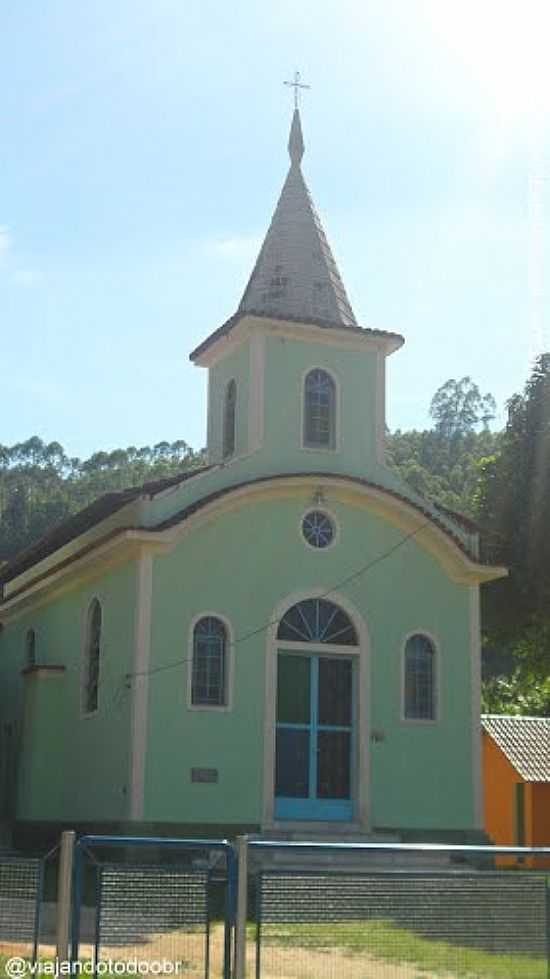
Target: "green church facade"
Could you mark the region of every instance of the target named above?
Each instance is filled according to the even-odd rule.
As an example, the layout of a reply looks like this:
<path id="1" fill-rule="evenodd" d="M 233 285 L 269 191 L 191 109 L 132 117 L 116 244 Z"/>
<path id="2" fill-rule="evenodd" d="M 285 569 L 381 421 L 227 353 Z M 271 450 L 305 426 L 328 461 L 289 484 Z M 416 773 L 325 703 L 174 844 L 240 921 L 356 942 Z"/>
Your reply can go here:
<path id="1" fill-rule="evenodd" d="M 13 775 L 6 812 L 21 828 L 68 825 L 177 833 L 215 831 L 376 832 L 462 838 L 481 832 L 479 586 L 505 572 L 479 563 L 475 528 L 416 496 L 385 463 L 385 358 L 403 343 L 399 335 L 358 327 L 299 168 L 304 145 L 296 112 L 290 138 L 291 168 L 267 236 L 237 314 L 192 353 L 194 363 L 208 370 L 208 464 L 200 471 L 109 496 L 67 522 L 4 568 L 0 617 L 0 721 Z"/>

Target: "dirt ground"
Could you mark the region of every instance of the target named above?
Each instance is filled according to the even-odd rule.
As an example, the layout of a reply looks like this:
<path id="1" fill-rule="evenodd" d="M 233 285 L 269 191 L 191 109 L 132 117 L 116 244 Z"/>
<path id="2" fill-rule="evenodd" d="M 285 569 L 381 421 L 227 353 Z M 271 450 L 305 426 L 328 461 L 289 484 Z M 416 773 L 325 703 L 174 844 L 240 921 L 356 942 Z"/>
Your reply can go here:
<path id="1" fill-rule="evenodd" d="M 326 951 L 311 949 L 266 946 L 262 950 L 261 979 L 455 979 L 450 973 L 425 971 L 413 965 L 387 962 L 366 954 L 351 955 L 337 949 Z M 177 931 L 151 935 L 147 941 L 133 946 L 102 946 L 100 950 L 101 959 L 156 962 L 164 960 L 182 963 L 177 975 L 183 979 L 204 979 L 205 957 L 205 940 L 203 934 Z M 217 924 L 211 928 L 210 943 L 210 979 L 221 979 L 223 955 L 223 926 Z M 0 943 L 0 953 L 10 955 L 30 954 L 27 945 Z M 255 979 L 255 943 L 249 940 L 247 951 L 247 979 Z M 47 942 L 40 945 L 40 958 L 54 958 L 56 953 L 54 944 Z M 81 959 L 90 959 L 93 950 L 90 944 L 81 944 Z"/>

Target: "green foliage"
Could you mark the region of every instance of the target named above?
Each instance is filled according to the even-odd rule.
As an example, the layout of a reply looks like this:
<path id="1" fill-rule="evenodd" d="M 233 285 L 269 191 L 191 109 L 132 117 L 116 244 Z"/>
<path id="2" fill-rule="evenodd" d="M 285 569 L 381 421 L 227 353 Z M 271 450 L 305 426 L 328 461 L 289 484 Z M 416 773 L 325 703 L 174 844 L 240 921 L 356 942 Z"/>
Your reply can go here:
<path id="1" fill-rule="evenodd" d="M 550 663 L 548 654 L 550 649 L 550 619 L 538 618 L 527 628 L 523 637 L 513 648 L 513 658 L 514 668 L 510 675 L 492 677 L 483 684 L 482 700 L 483 710 L 489 713 L 498 713 L 537 716 L 550 716 Z"/>
<path id="2" fill-rule="evenodd" d="M 482 471 L 480 467 L 481 461 L 487 454 L 495 451 L 498 444 L 498 435 L 485 431 L 478 433 L 472 432 L 460 438 L 460 444 L 455 444 L 452 456 L 445 438 L 432 430 L 420 432 L 396 432 L 388 436 L 388 461 L 408 484 L 419 493 L 432 501 L 470 516 L 476 516 L 476 503 Z"/>
<path id="3" fill-rule="evenodd" d="M 118 491 L 147 482 L 172 476 L 203 464 L 203 453 L 196 453 L 182 439 L 173 443 L 161 442 L 153 447 L 118 449 L 111 452 L 96 452 L 87 461 L 68 457 L 59 442 L 45 443 L 35 436 L 26 441 L 9 447 L 0 444 L 0 562 L 7 560 L 45 534 L 51 527 L 87 505 L 103 494 Z"/>
<path id="4" fill-rule="evenodd" d="M 550 459 L 550 353 L 540 356 L 522 394 L 515 395 L 508 403 L 508 423 L 502 436 L 498 455 L 484 462 L 479 500 L 480 517 L 489 532 L 486 554 L 490 559 L 507 564 L 511 569 L 510 581 L 500 587 L 508 602 L 508 613 L 501 625 L 509 633 L 511 619 L 516 623 L 518 640 L 537 615 L 547 616 L 550 605 Z M 503 601 L 499 595 L 497 605 L 502 605 Z"/>

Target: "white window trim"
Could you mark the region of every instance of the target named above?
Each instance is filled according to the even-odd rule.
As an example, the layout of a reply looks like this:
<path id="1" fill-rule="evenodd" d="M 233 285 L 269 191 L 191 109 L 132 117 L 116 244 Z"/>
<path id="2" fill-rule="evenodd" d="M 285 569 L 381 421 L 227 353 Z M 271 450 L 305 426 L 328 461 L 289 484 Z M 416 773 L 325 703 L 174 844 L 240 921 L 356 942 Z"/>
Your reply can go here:
<path id="1" fill-rule="evenodd" d="M 400 667 L 401 703 L 400 716 L 400 722 L 407 725 L 422 726 L 434 726 L 440 723 L 441 719 L 441 657 L 439 640 L 425 628 L 419 627 L 408 632 L 404 637 L 401 644 Z M 434 653 L 434 685 L 433 690 L 435 697 L 435 712 L 433 718 L 410 718 L 406 716 L 406 705 L 405 701 L 406 691 L 405 677 L 406 671 L 406 649 L 408 640 L 417 635 L 425 636 L 431 643 Z"/>
<path id="2" fill-rule="evenodd" d="M 233 710 L 234 670 L 234 635 L 231 623 L 227 617 L 218 611 L 210 610 L 205 610 L 196 615 L 191 622 L 188 633 L 188 642 L 186 707 L 190 711 L 200 711 L 224 713 Z M 194 648 L 194 633 L 195 627 L 200 620 L 207 617 L 219 619 L 223 624 L 227 632 L 225 673 L 226 691 L 226 703 L 222 705 L 192 704 L 192 679 Z"/>
<path id="3" fill-rule="evenodd" d="M 341 451 L 341 432 L 342 398 L 341 384 L 338 377 L 332 369 L 322 364 L 314 364 L 307 367 L 302 373 L 300 387 L 300 424 L 299 443 L 301 451 L 313 453 L 325 452 L 332 455 Z M 335 388 L 334 404 L 336 416 L 334 423 L 334 446 L 330 447 L 324 446 L 314 446 L 305 444 L 305 382 L 308 375 L 315 370 L 322 371 L 332 378 Z"/>
<path id="4" fill-rule="evenodd" d="M 311 503 L 302 511 L 299 521 L 299 532 L 302 542 L 307 549 L 317 554 L 323 554 L 332 550 L 339 541 L 340 535 L 340 530 L 339 523 L 334 513 L 323 504 L 319 505 Z M 316 547 L 308 542 L 304 536 L 302 526 L 304 518 L 313 511 L 323 513 L 331 522 L 334 529 L 333 537 L 330 543 L 324 547 Z"/>
<path id="5" fill-rule="evenodd" d="M 359 612 L 346 596 L 333 590 L 330 595 L 330 600 L 343 609 L 351 619 L 359 640 L 356 646 L 292 642 L 277 639 L 278 624 L 289 609 L 303 600 L 326 597 L 326 591 L 321 588 L 307 591 L 299 591 L 285 597 L 274 610 L 269 627 L 266 631 L 266 659 L 264 725 L 264 771 L 262 817 L 262 831 L 287 825 L 274 820 L 275 789 L 274 781 L 275 763 L 275 744 L 277 661 L 278 650 L 291 652 L 339 654 L 353 658 L 357 663 L 357 682 L 355 766 L 352 782 L 354 789 L 354 812 L 351 822 L 344 825 L 359 827 L 366 832 L 370 829 L 371 821 L 370 788 L 370 703 L 371 693 L 370 642 L 367 627 Z"/>
<path id="6" fill-rule="evenodd" d="M 84 607 L 81 620 L 81 643 L 79 692 L 80 696 L 80 720 L 87 720 L 97 717 L 100 712 L 101 699 L 100 695 L 101 685 L 101 676 L 103 667 L 105 620 L 105 602 L 101 594 L 95 593 L 89 600 Z M 88 668 L 88 629 L 90 608 L 95 601 L 99 603 L 101 612 L 100 655 L 100 664 L 98 682 L 98 705 L 94 711 L 85 711 L 85 693 Z"/>

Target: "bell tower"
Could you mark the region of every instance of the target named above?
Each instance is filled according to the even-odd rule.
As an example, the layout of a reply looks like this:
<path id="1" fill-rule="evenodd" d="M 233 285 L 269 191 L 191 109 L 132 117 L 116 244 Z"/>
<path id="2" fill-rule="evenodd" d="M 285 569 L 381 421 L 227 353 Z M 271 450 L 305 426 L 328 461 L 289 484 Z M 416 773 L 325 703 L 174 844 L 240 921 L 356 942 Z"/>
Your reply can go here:
<path id="1" fill-rule="evenodd" d="M 208 456 L 210 464 L 232 464 L 247 458 L 258 473 L 319 471 L 365 475 L 384 462 L 384 396 L 385 357 L 401 346 L 404 340 L 397 334 L 359 327 L 333 255 L 302 172 L 302 161 L 305 149 L 299 109 L 295 103 L 288 143 L 290 165 L 273 217 L 236 313 L 190 355 L 193 363 L 209 368 L 208 425 Z"/>

